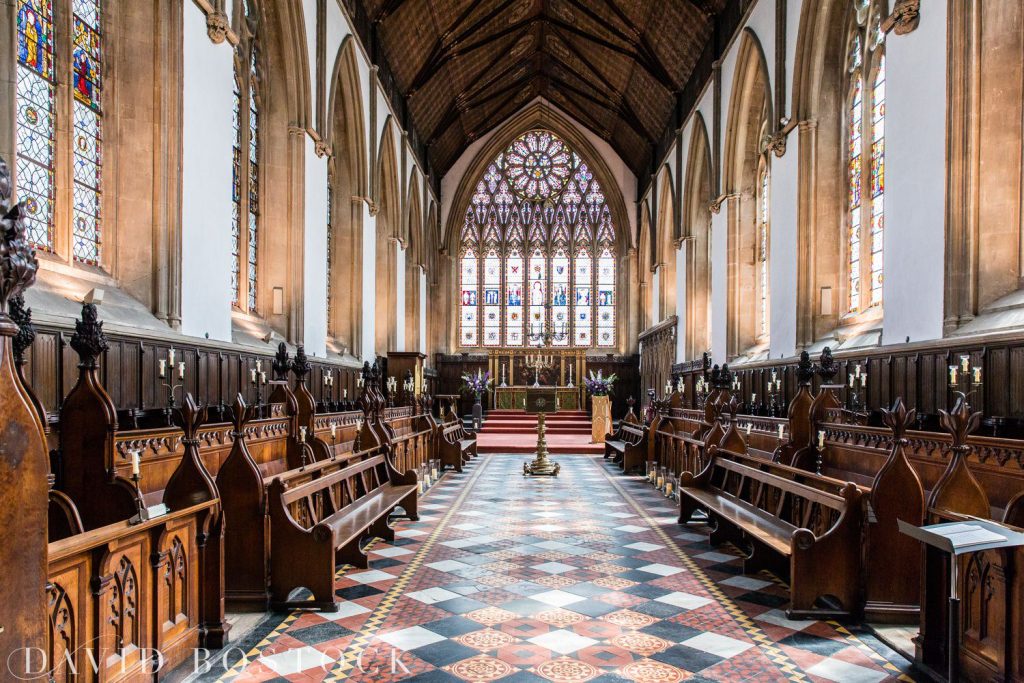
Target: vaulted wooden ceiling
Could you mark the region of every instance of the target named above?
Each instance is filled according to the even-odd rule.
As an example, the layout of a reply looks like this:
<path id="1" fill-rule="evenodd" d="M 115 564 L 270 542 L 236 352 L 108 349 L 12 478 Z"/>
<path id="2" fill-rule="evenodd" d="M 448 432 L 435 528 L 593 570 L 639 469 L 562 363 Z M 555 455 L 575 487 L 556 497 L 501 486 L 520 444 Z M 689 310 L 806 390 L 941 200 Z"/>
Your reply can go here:
<path id="1" fill-rule="evenodd" d="M 712 36 L 714 19 L 727 0 L 360 0 L 374 28 L 375 37 L 409 109 L 410 122 L 426 147 L 434 172 L 442 176 L 470 143 L 488 132 L 536 96 L 545 97 L 609 142 L 639 178 L 651 169 L 653 156 L 671 121 L 678 97 Z"/>

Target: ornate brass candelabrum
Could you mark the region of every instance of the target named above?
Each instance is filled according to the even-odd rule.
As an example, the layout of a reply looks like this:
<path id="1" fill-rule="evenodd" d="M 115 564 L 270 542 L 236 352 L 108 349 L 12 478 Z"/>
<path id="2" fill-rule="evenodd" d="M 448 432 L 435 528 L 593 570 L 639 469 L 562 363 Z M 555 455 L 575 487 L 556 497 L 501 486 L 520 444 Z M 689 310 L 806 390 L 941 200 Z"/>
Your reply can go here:
<path id="1" fill-rule="evenodd" d="M 553 365 L 553 355 L 549 354 L 543 354 L 539 353 L 529 354 L 525 357 L 525 367 L 535 370 L 535 378 L 534 387 L 539 387 L 539 373 L 540 369 L 544 369 Z"/>
<path id="2" fill-rule="evenodd" d="M 557 476 L 560 470 L 560 464 L 549 460 L 549 455 L 546 443 L 546 424 L 545 413 L 542 412 L 538 414 L 538 425 L 537 456 L 531 463 L 524 463 L 523 467 L 525 476 L 531 475 L 536 476 Z"/>

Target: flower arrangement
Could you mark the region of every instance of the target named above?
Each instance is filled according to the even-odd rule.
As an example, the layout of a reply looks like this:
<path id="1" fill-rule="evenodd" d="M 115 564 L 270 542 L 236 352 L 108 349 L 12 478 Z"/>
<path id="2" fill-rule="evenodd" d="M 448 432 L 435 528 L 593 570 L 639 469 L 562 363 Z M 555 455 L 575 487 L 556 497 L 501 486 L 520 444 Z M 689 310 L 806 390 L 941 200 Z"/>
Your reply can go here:
<path id="1" fill-rule="evenodd" d="M 478 370 L 477 374 L 465 374 L 461 376 L 464 383 L 463 392 L 472 393 L 477 399 L 491 388 L 492 380 L 489 370 L 485 373 Z"/>
<path id="2" fill-rule="evenodd" d="M 600 369 L 596 374 L 591 370 L 588 377 L 584 378 L 585 385 L 591 396 L 607 396 L 612 393 L 614 384 L 617 380 L 617 374 L 612 374 L 605 379 Z"/>

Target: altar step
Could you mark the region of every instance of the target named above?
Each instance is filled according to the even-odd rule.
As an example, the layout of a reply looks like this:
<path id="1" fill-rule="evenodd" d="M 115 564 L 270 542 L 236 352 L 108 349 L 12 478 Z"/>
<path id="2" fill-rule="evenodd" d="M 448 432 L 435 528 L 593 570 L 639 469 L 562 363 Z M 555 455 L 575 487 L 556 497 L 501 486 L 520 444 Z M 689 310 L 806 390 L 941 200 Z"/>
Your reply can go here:
<path id="1" fill-rule="evenodd" d="M 537 416 L 518 410 L 493 410 L 486 413 L 483 425 L 477 436 L 478 453 L 531 453 L 536 452 Z M 591 420 L 587 411 L 560 411 L 545 417 L 547 446 L 552 454 L 595 454 L 605 452 L 603 443 L 591 444 Z"/>

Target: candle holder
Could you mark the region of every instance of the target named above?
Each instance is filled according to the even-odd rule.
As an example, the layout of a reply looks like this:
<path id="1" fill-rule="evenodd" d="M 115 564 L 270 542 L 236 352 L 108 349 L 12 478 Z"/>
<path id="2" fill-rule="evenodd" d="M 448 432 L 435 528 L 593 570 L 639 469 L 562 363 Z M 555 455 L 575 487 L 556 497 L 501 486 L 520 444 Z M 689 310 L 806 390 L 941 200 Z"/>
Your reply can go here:
<path id="1" fill-rule="evenodd" d="M 167 397 L 164 412 L 168 426 L 172 426 L 172 413 L 177 406 L 175 392 L 183 387 L 185 363 L 180 361 L 175 366 L 175 349 L 171 346 L 168 351 L 168 358 L 158 360 L 158 378 L 164 381 L 160 383 L 166 390 Z M 177 375 L 177 382 L 174 378 L 175 371 Z"/>
<path id="2" fill-rule="evenodd" d="M 356 419 L 356 433 L 354 441 L 353 450 L 357 454 L 361 449 L 361 435 L 365 421 L 366 420 L 362 417 Z"/>
<path id="3" fill-rule="evenodd" d="M 330 424 L 331 448 L 331 455 L 330 459 L 333 463 L 337 456 L 336 449 L 337 424 L 334 420 Z"/>
<path id="4" fill-rule="evenodd" d="M 525 367 L 535 371 L 535 378 L 534 387 L 539 387 L 539 371 L 553 365 L 553 357 L 549 354 L 534 353 L 536 354 L 528 354 L 525 358 Z"/>
<path id="5" fill-rule="evenodd" d="M 328 400 L 333 403 L 334 399 L 334 393 L 333 389 L 334 385 L 334 374 L 332 370 L 328 369 L 323 373 L 323 385 L 328 395 L 327 401 Z"/>
<path id="6" fill-rule="evenodd" d="M 955 397 L 958 392 L 963 394 L 965 402 L 975 391 L 979 391 L 983 386 L 982 375 L 983 367 L 972 365 L 970 355 L 960 355 L 960 364 L 949 364 L 948 385 L 951 398 Z"/>
<path id="7" fill-rule="evenodd" d="M 859 362 L 855 367 L 853 372 L 848 374 L 847 402 L 847 406 L 850 411 L 856 413 L 863 411 L 866 407 L 866 386 L 867 374 L 863 370 L 862 366 Z"/>
<path id="8" fill-rule="evenodd" d="M 265 371 L 262 371 L 262 362 L 257 360 L 255 368 L 250 371 L 250 384 L 255 390 L 256 395 L 255 408 L 256 415 L 263 417 L 263 408 L 265 401 L 264 395 L 266 390 L 267 380 Z"/>
<path id="9" fill-rule="evenodd" d="M 506 388 L 507 386 L 505 377 L 506 367 L 503 362 L 501 365 L 501 379 L 500 388 Z"/>

